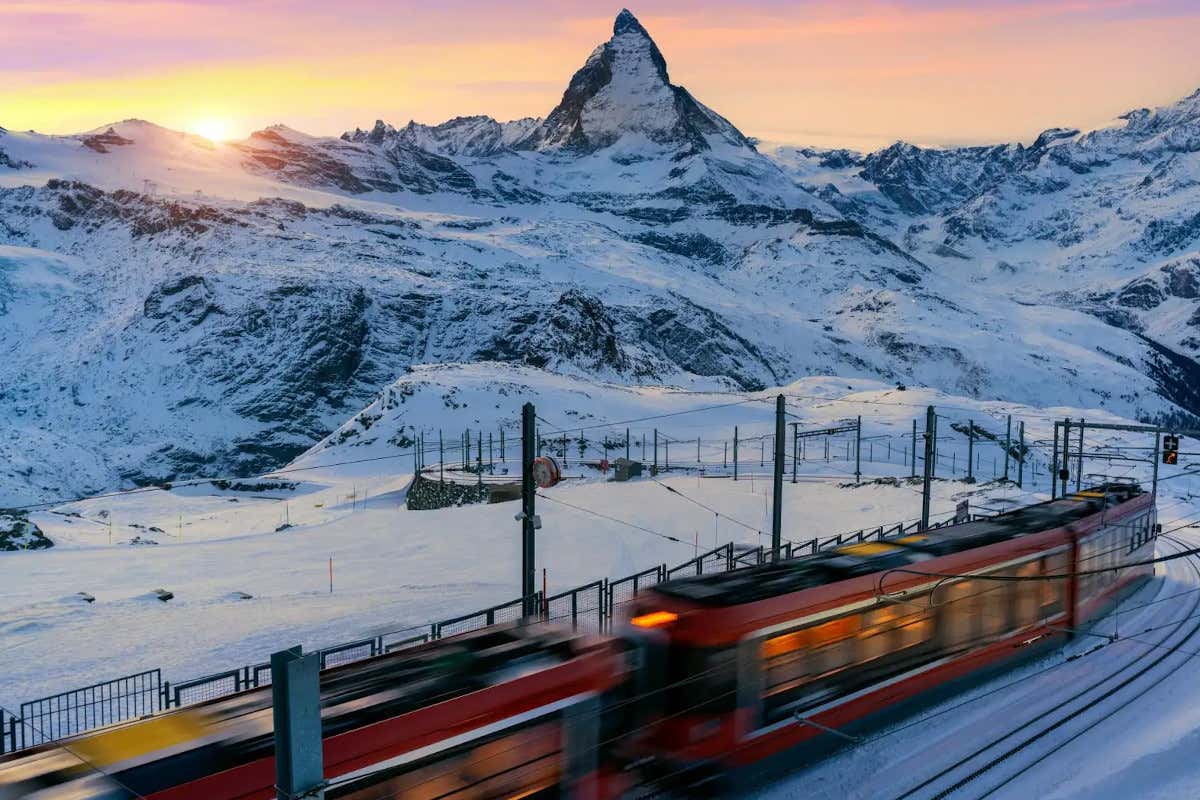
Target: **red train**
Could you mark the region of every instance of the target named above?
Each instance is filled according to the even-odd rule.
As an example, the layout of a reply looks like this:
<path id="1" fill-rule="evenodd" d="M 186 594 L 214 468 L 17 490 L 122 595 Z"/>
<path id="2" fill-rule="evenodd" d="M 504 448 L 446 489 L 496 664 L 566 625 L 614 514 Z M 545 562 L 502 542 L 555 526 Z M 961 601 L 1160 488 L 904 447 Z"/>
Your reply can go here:
<path id="1" fill-rule="evenodd" d="M 696 787 L 716 776 L 763 769 L 785 759 L 792 765 L 898 713 L 1059 641 L 1091 622 L 1124 591 L 1149 576 L 1156 528 L 1152 496 L 1134 484 L 1106 484 L 1060 499 L 894 541 L 854 544 L 814 556 L 665 583 L 637 596 L 626 623 L 611 637 L 584 636 L 540 626 L 485 629 L 321 673 L 324 756 L 329 798 L 420 800 L 474 798 L 618 798 L 643 794 L 648 786 Z M 0 759 L 0 798 L 148 798 L 155 800 L 250 800 L 274 797 L 270 689 L 257 689 L 144 721 L 118 726 Z M 1048 579 L 999 581 L 991 577 Z"/>

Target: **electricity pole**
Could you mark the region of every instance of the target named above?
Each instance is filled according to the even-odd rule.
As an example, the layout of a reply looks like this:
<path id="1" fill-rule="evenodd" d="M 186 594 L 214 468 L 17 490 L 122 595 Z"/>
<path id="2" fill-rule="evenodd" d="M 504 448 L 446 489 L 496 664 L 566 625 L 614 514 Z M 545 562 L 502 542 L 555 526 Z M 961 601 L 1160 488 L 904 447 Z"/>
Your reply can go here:
<path id="1" fill-rule="evenodd" d="M 774 442 L 773 498 L 772 519 L 772 562 L 778 562 L 780 557 L 781 541 L 781 530 L 783 495 L 783 483 L 785 440 L 785 398 L 781 393 L 776 401 L 775 437 Z"/>
<path id="2" fill-rule="evenodd" d="M 925 441 L 925 456 L 922 497 L 921 531 L 929 530 L 929 523 L 931 496 L 931 480 L 933 476 L 932 467 L 934 440 L 936 420 L 934 406 L 928 406 L 926 418 Z"/>
<path id="3" fill-rule="evenodd" d="M 521 529 L 522 543 L 521 590 L 524 616 L 529 617 L 536 613 L 536 603 L 532 601 L 535 593 L 535 504 L 536 490 L 533 477 L 533 463 L 536 456 L 535 425 L 536 421 L 533 403 L 526 402 L 522 408 L 522 498 Z"/>

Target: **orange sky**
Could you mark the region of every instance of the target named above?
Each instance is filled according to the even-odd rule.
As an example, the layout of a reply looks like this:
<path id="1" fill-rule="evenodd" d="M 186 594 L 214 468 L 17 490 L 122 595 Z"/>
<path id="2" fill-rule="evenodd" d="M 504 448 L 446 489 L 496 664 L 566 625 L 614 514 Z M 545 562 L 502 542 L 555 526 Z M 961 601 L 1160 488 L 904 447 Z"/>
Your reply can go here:
<path id="1" fill-rule="evenodd" d="M 314 134 L 334 134 L 382 118 L 399 125 L 410 119 L 434 123 L 459 114 L 485 113 L 502 119 L 547 113 L 592 48 L 608 37 L 618 5 L 575 2 L 484 3 L 479 0 L 445 0 L 437 4 L 375 1 L 165 0 L 5 0 L 0 6 L 0 126 L 60 133 L 83 131 L 120 118 L 140 117 L 177 129 L 205 128 L 238 136 L 279 121 Z M 969 3 L 934 0 L 884 3 L 653 1 L 631 8 L 659 43 L 675 80 L 751 135 L 775 141 L 872 148 L 900 139 L 926 144 L 1029 140 L 1046 126 L 1100 126 L 1131 107 L 1168 103 L 1200 87 L 1200 4 L 1175 0 L 1108 0 L 1104 2 L 1005 0 Z"/>

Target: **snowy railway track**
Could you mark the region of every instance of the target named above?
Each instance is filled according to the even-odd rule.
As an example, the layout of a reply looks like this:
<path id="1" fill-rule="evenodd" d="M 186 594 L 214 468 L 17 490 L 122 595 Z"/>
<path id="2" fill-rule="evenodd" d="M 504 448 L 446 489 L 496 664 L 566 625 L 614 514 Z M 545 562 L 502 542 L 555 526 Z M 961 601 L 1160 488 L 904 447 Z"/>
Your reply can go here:
<path id="1" fill-rule="evenodd" d="M 937 800 L 953 796 L 971 797 L 981 800 L 992 796 L 1154 689 L 1158 683 L 1172 675 L 1186 664 L 1191 655 L 1178 652 L 1183 645 L 1200 641 L 1200 593 L 1193 592 L 1190 606 L 1165 635 L 1153 642 L 1134 641 L 1145 648 L 1120 666 L 1033 717 L 1020 723 L 899 795 L 893 800 Z M 1191 571 L 1191 582 L 1200 587 L 1200 557 L 1192 556 L 1184 560 Z M 1173 536 L 1160 536 L 1182 550 L 1189 546 Z M 1040 743 L 1050 746 L 1030 750 Z M 1026 758 L 1016 763 L 1023 753 Z"/>

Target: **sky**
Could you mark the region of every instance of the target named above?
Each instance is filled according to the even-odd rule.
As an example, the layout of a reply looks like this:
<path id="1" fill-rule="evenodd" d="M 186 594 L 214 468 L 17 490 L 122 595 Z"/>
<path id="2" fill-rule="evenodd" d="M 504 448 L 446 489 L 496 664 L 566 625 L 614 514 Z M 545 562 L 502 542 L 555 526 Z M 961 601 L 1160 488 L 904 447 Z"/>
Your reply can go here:
<path id="1" fill-rule="evenodd" d="M 277 122 L 317 135 L 334 135 L 375 121 L 436 123 L 457 115 L 488 114 L 500 119 L 546 115 L 591 49 L 608 38 L 620 2 L 442 0 L 420 3 L 397 0 L 116 0 L 0 0 L 0 127 L 72 134 L 131 116 L 220 138 L 240 137 Z M 927 146 L 1030 140 L 1048 126 L 1099 127 L 1131 108 L 1167 104 L 1200 88 L 1200 3 L 1195 0 L 898 0 L 894 2 L 627 0 L 667 58 L 672 78 L 748 134 L 772 142 L 872 149 L 899 139 Z"/>

